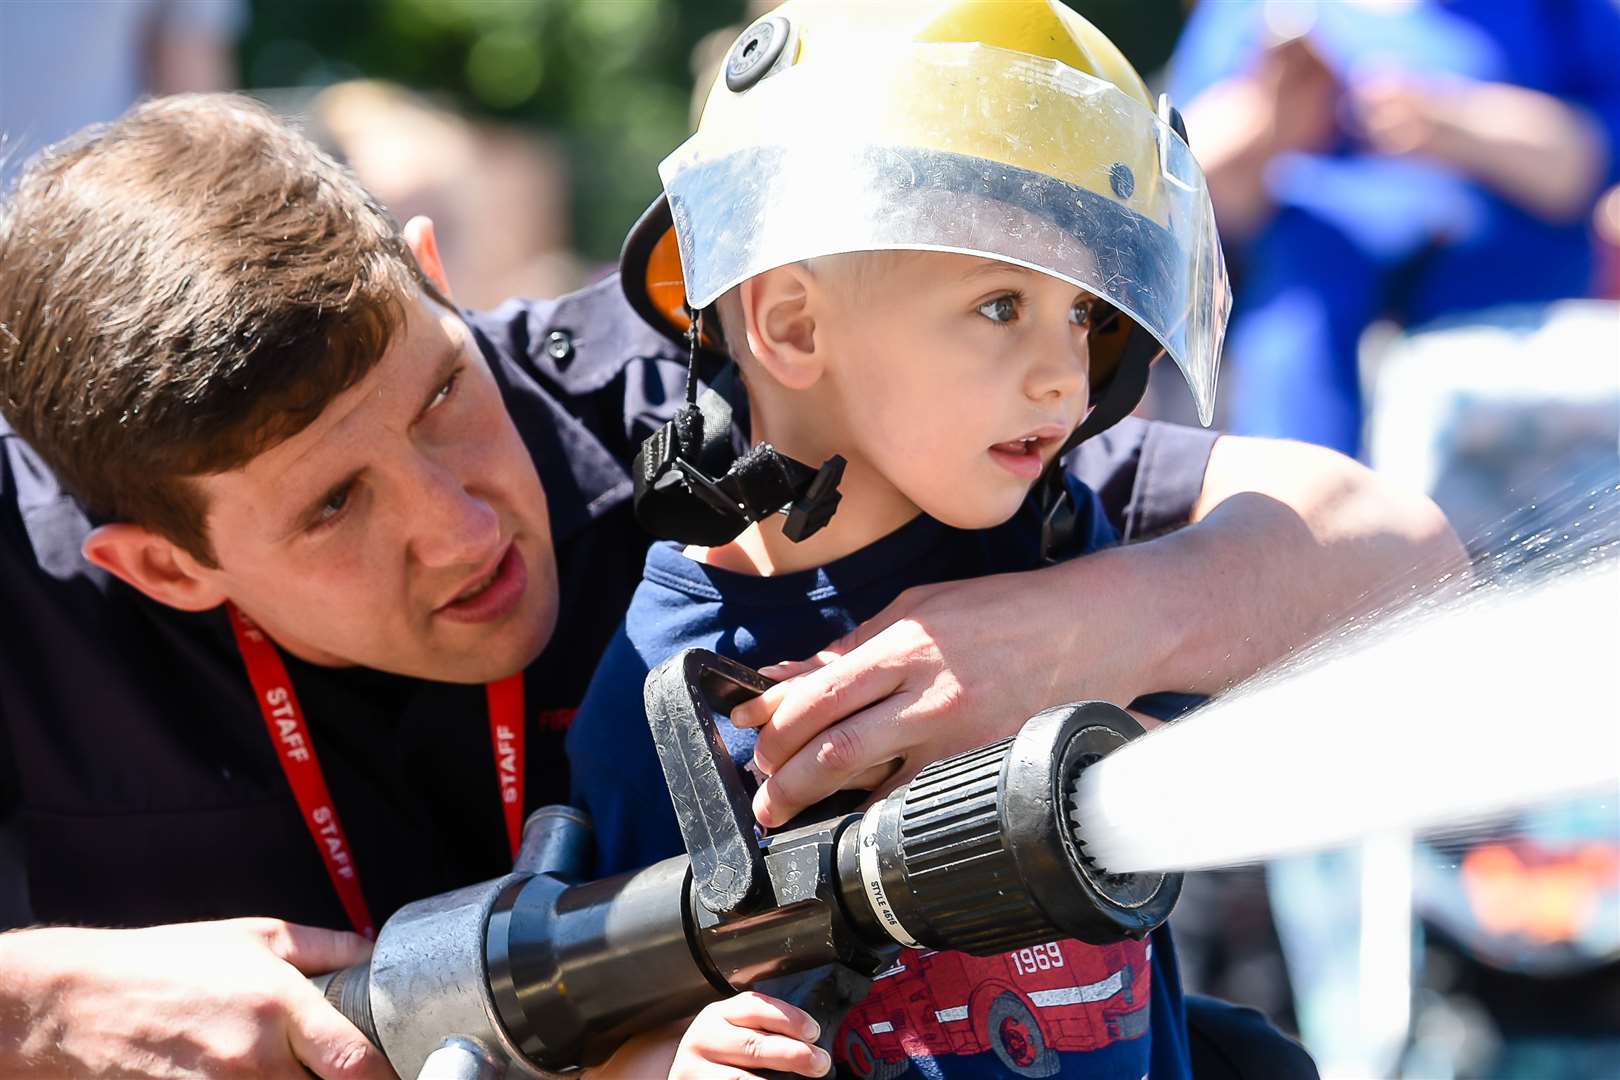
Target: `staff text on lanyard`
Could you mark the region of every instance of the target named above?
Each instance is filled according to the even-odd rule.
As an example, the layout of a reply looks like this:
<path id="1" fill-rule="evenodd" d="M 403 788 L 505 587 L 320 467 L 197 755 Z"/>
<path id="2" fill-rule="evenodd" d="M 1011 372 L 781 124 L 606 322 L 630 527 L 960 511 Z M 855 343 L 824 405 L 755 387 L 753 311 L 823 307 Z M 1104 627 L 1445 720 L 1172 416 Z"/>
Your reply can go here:
<path id="1" fill-rule="evenodd" d="M 235 606 L 227 604 L 230 622 L 260 709 L 281 766 L 342 905 L 355 931 L 368 938 L 375 937 L 375 927 L 364 897 L 350 844 L 330 795 L 314 749 L 307 722 L 278 649 L 260 629 Z M 491 742 L 509 843 L 514 858 L 520 842 L 524 791 L 524 690 L 521 672 L 486 685 Z"/>

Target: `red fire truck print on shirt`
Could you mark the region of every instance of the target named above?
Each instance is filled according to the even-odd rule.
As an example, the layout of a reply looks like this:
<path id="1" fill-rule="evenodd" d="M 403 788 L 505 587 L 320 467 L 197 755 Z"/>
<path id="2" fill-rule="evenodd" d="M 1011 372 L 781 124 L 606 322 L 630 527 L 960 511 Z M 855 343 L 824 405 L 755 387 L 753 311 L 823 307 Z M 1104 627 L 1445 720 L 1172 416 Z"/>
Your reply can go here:
<path id="1" fill-rule="evenodd" d="M 1046 943 L 987 958 L 952 952 L 902 950 L 894 966 L 876 976 L 870 994 L 849 1014 L 838 1034 L 835 1049 L 841 1069 L 864 1080 L 887 1080 L 907 1072 L 912 1057 L 995 1054 L 1005 1072 L 1022 1077 L 1049 1077 L 1059 1071 L 1058 1051 L 1083 1052 L 1146 1035 L 1149 1022 L 1150 944 L 1130 941 L 1098 947 L 1070 940 Z"/>

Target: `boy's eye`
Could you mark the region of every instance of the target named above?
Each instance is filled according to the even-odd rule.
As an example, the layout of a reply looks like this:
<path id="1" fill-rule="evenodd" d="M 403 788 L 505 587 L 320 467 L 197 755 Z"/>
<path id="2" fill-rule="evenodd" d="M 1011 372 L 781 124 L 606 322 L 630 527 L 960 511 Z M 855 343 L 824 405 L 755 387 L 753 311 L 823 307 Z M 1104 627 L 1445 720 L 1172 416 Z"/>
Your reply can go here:
<path id="1" fill-rule="evenodd" d="M 1076 300 L 1070 310 L 1069 320 L 1074 326 L 1085 327 L 1091 324 L 1094 312 L 1094 301 L 1088 299 Z"/>
<path id="2" fill-rule="evenodd" d="M 977 312 L 992 322 L 1000 324 L 1010 323 L 1017 317 L 1019 296 L 1013 294 L 1003 294 L 978 305 Z"/>

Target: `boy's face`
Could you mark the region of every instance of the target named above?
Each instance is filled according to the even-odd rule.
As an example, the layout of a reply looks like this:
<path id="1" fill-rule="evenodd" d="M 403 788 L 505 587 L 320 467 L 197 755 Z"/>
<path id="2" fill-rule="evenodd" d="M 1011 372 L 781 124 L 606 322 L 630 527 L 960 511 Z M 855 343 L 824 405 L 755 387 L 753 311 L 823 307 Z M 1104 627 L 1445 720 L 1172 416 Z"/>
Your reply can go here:
<path id="1" fill-rule="evenodd" d="M 548 641 L 556 620 L 557 581 L 546 499 L 530 456 L 511 422 L 487 365 L 461 318 L 418 292 L 384 356 L 361 382 L 333 400 L 312 425 L 237 469 L 198 479 L 208 506 L 207 525 L 218 567 L 187 567 L 218 593 L 233 601 L 286 649 L 317 664 L 354 664 L 445 681 L 474 682 L 505 676 L 526 666 Z"/>
<path id="2" fill-rule="evenodd" d="M 890 252 L 843 262 L 833 267 L 832 308 L 817 317 L 817 349 L 826 344 L 829 376 L 843 419 L 840 424 L 851 452 L 919 509 L 956 528 L 985 528 L 1012 517 L 1043 469 L 1084 416 L 1089 398 L 1088 332 L 1092 295 L 1056 278 L 994 260 L 937 252 Z"/>

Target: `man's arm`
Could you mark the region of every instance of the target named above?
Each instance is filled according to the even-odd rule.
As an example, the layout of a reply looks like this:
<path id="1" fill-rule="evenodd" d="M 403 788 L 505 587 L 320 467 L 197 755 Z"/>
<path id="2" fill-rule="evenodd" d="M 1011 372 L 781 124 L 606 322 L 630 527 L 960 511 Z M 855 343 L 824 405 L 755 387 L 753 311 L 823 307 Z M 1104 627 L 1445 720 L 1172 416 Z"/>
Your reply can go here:
<path id="1" fill-rule="evenodd" d="M 127 930 L 46 927 L 0 934 L 0 1075 L 19 1078 L 176 1076 L 324 1078 L 328 1080 L 382 1080 L 394 1074 L 381 1055 L 304 977 L 357 963 L 370 949 L 357 935 L 288 924 L 271 918 L 234 920 Z"/>
<path id="2" fill-rule="evenodd" d="M 1120 573 L 1137 575 L 1126 591 L 1161 605 L 1146 618 L 1161 629 L 1160 648 L 1151 652 L 1149 690 L 1168 689 L 1207 694 L 1219 693 L 1334 628 L 1369 612 L 1398 606 L 1466 566 L 1466 552 L 1439 508 L 1426 496 L 1404 489 L 1336 451 L 1300 442 L 1224 436 L 1213 446 L 1202 489 L 1189 518 L 1197 527 L 1178 530 L 1151 542 L 1107 554 L 1130 554 Z"/>
<path id="3" fill-rule="evenodd" d="M 901 783 L 932 760 L 1012 733 L 1034 712 L 1065 701 L 1095 698 L 1123 703 L 1154 690 L 1217 693 L 1349 618 L 1405 597 L 1465 565 L 1463 550 L 1440 511 L 1427 499 L 1401 490 L 1340 454 L 1304 444 L 1227 436 L 1215 442 L 1188 529 L 1042 570 L 916 588 L 816 658 L 766 671 L 779 678 L 797 676 L 732 714 L 734 724 L 761 727 L 756 754 L 769 777 L 754 803 L 761 822 L 775 826 L 839 788 Z"/>

